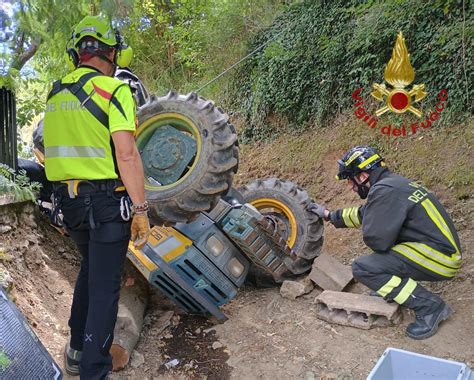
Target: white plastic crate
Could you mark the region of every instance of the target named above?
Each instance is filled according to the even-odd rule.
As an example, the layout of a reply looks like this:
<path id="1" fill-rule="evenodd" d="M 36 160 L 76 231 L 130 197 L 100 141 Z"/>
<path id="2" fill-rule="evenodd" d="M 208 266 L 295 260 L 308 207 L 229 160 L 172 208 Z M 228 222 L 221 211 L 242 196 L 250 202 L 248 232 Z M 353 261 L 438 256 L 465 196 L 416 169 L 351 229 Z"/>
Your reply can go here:
<path id="1" fill-rule="evenodd" d="M 474 374 L 466 364 L 425 355 L 394 348 L 387 348 L 378 361 L 368 376 L 367 380 L 465 380 L 474 380 Z"/>

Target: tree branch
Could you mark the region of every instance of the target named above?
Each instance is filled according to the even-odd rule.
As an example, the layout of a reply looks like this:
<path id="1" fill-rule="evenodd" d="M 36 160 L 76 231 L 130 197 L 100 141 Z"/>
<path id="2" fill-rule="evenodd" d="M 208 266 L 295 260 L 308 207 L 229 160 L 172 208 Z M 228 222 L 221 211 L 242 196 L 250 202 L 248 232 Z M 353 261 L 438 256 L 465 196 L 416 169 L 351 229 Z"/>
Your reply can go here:
<path id="1" fill-rule="evenodd" d="M 11 68 L 18 70 L 18 71 L 33 57 L 37 50 L 42 40 L 38 39 L 31 43 L 29 47 L 25 50 L 24 51 L 22 47 L 17 47 L 16 51 L 15 52 L 15 56 L 13 60 Z"/>

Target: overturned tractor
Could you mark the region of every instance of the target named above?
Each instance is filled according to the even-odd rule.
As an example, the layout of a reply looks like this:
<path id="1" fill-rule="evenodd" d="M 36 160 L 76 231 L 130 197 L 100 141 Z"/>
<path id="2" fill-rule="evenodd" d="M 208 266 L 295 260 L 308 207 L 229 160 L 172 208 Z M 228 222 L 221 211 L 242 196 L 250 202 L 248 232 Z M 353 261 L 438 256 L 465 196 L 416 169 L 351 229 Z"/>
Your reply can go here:
<path id="1" fill-rule="evenodd" d="M 130 244 L 128 257 L 147 280 L 187 312 L 201 314 L 212 314 L 221 320 L 226 318 L 219 307 L 233 299 L 239 287 L 248 279 L 252 279 L 257 285 L 270 286 L 309 271 L 315 257 L 319 255 L 322 245 L 323 225 L 321 220 L 306 209 L 311 200 L 308 194 L 294 183 L 273 178 L 255 181 L 238 189 L 232 188 L 233 175 L 237 172 L 239 156 L 237 134 L 227 115 L 211 101 L 192 93 L 184 96 L 171 91 L 164 97 L 150 97 L 138 110 L 137 145 L 144 164 L 146 197 L 151 207 L 150 217 L 155 226 L 146 246 L 139 251 Z"/>
<path id="2" fill-rule="evenodd" d="M 170 92 L 162 97 L 150 96 L 138 77 L 127 69 L 119 69 L 115 76 L 129 84 L 138 104 L 138 127 L 135 140 L 144 165 L 146 197 L 150 205 L 150 219 L 153 225 L 151 236 L 143 249 L 137 250 L 130 243 L 128 258 L 149 282 L 189 313 L 212 314 L 222 320 L 226 318 L 219 308 L 236 296 L 238 288 L 249 278 L 259 286 L 271 286 L 309 271 L 313 261 L 320 253 L 323 240 L 323 223 L 315 214 L 308 211 L 307 207 L 311 201 L 308 193 L 292 182 L 273 178 L 254 181 L 238 189 L 232 188 L 233 178 L 238 169 L 239 157 L 237 133 L 228 116 L 211 101 L 192 93 L 186 95 Z M 35 151 L 41 160 L 43 150 L 41 124 L 35 134 Z M 44 178 L 44 189 L 50 188 Z"/>

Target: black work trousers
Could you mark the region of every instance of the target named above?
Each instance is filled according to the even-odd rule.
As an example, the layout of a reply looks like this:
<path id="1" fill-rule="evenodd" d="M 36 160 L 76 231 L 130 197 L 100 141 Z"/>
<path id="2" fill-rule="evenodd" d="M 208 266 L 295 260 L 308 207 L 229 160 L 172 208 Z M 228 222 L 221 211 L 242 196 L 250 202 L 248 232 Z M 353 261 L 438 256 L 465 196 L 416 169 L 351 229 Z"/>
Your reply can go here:
<path id="1" fill-rule="evenodd" d="M 122 271 L 130 237 L 130 223 L 123 220 L 120 214 L 120 197 L 127 193 L 110 193 L 102 192 L 80 195 L 72 199 L 62 193 L 60 204 L 64 217 L 64 223 L 70 235 L 75 242 L 82 256 L 81 266 L 75 286 L 69 324 L 71 331 L 70 348 L 83 352 L 80 367 L 80 380 L 103 380 L 112 369 L 112 359 L 109 351 L 114 338 L 113 333 L 117 316 Z"/>
<path id="2" fill-rule="evenodd" d="M 390 251 L 386 253 L 375 253 L 357 258 L 352 265 L 353 274 L 356 279 L 388 300 L 393 300 L 398 303 L 406 306 L 416 311 L 423 307 L 429 306 L 425 312 L 427 313 L 437 305 L 422 301 L 431 298 L 437 301 L 440 298 L 434 295 L 415 281 L 440 281 L 450 279 L 432 272 L 428 272 L 425 268 L 421 268 L 417 263 L 404 260 L 396 253 Z"/>

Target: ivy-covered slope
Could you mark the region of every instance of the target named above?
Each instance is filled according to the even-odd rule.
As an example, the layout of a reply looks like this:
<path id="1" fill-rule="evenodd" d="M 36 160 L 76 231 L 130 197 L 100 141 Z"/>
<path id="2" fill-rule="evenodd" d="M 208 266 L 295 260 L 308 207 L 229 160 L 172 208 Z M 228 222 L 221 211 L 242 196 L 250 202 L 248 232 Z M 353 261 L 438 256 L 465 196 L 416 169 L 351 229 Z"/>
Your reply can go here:
<path id="1" fill-rule="evenodd" d="M 292 5 L 266 30 L 256 36 L 249 47 L 249 51 L 277 36 L 275 40 L 243 65 L 233 78 L 234 100 L 233 108 L 239 108 L 247 122 L 242 137 L 248 140 L 263 138 L 275 133 L 272 116 L 283 116 L 289 128 L 303 128 L 311 122 L 322 125 L 330 121 L 333 116 L 352 105 L 351 92 L 363 86 L 367 95 L 373 82 L 383 83 L 383 69 L 390 58 L 398 30 L 402 31 L 406 40 L 412 65 L 417 73 L 413 84 L 424 83 L 429 95 L 424 101 L 428 108 L 433 105 L 439 90 L 448 89 L 450 104 L 443 121 L 460 121 L 472 112 L 472 90 L 469 85 L 474 76 L 472 37 L 474 33 L 474 20 L 470 3 L 462 0 L 442 0 L 426 1 L 410 0 L 376 1 L 322 1 L 306 0 Z"/>

